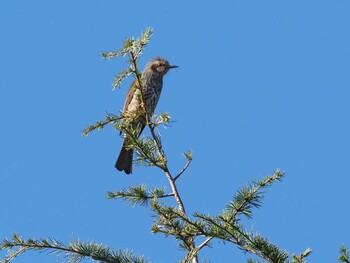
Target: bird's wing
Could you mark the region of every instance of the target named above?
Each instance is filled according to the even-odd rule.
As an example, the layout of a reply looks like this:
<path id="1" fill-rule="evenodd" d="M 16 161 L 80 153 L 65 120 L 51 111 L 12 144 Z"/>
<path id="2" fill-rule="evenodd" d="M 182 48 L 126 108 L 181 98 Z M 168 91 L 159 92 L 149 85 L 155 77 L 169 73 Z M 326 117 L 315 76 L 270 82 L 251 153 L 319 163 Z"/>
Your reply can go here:
<path id="1" fill-rule="evenodd" d="M 135 82 L 136 84 L 136 79 L 135 79 L 130 87 L 130 88 L 127 94 L 125 102 L 123 109 L 123 113 L 127 113 L 126 112 L 130 103 L 133 98 L 134 92 L 135 94 L 136 87 Z"/>
<path id="2" fill-rule="evenodd" d="M 135 79 L 130 87 L 128 92 L 126 96 L 125 102 L 123 108 L 123 114 L 126 114 L 128 110 L 128 108 L 133 98 L 133 96 L 135 92 L 136 89 L 135 86 L 136 79 Z M 122 133 L 122 131 L 120 131 L 120 136 Z"/>

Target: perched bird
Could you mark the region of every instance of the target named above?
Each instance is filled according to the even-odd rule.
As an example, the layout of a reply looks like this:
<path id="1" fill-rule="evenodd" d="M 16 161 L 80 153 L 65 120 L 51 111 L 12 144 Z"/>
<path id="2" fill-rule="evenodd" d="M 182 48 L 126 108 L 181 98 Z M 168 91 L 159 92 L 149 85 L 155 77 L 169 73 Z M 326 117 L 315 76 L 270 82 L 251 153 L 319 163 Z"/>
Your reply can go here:
<path id="1" fill-rule="evenodd" d="M 163 77 L 170 69 L 179 67 L 174 65 L 170 65 L 168 61 L 160 56 L 148 62 L 141 76 L 143 102 L 150 118 L 153 114 L 161 94 L 163 82 Z M 137 80 L 135 80 L 128 91 L 123 110 L 123 116 L 134 113 L 134 116 L 143 112 L 143 114 L 132 119 L 132 126 L 139 137 L 146 124 L 146 119 L 141 102 L 140 89 L 137 88 Z M 133 149 L 126 149 L 127 141 L 127 135 L 124 135 L 124 141 L 118 158 L 114 167 L 119 171 L 123 171 L 127 174 L 132 174 Z"/>

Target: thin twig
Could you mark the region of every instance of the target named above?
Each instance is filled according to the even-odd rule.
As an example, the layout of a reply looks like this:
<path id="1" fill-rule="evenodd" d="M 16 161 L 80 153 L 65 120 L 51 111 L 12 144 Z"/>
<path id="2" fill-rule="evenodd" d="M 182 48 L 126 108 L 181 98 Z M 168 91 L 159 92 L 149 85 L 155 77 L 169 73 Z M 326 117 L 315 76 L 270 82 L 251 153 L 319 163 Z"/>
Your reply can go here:
<path id="1" fill-rule="evenodd" d="M 181 170 L 177 176 L 175 176 L 173 180 L 175 181 L 183 174 L 190 164 L 192 160 L 192 158 L 188 159 L 188 160 L 186 164 L 182 170 Z"/>
<path id="2" fill-rule="evenodd" d="M 168 194 L 162 195 L 161 196 L 157 196 L 157 198 L 164 198 L 174 196 L 174 194 L 172 193 Z"/>
<path id="3" fill-rule="evenodd" d="M 159 156 L 161 156 L 163 160 L 164 158 L 166 161 L 166 158 L 162 149 L 161 145 L 160 145 L 156 136 L 154 132 L 154 125 L 153 127 L 150 123 L 149 125 L 150 131 L 155 145 L 157 149 Z M 166 162 L 165 164 L 164 162 L 164 167 L 163 171 L 166 172 L 167 168 Z"/>
<path id="4" fill-rule="evenodd" d="M 204 241 L 197 247 L 198 251 L 208 244 L 213 238 L 214 237 L 209 237 Z"/>
<path id="5" fill-rule="evenodd" d="M 170 194 L 165 194 L 160 196 L 156 196 L 156 197 L 157 198 L 164 198 L 174 196 L 174 194 L 172 193 L 168 193 Z M 155 196 L 150 196 L 148 197 L 146 198 L 148 199 L 153 199 Z"/>

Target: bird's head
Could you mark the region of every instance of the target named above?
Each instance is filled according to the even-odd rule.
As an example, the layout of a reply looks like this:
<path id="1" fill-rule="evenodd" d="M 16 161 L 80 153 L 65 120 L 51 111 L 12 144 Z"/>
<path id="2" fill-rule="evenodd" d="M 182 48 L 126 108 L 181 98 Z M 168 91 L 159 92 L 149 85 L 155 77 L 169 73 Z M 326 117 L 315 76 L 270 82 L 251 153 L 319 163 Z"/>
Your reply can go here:
<path id="1" fill-rule="evenodd" d="M 147 68 L 150 68 L 152 71 L 162 75 L 162 76 L 166 74 L 169 70 L 169 69 L 176 68 L 179 66 L 171 65 L 170 65 L 168 61 L 165 59 L 161 57 L 158 57 L 152 60 L 148 63 Z"/>

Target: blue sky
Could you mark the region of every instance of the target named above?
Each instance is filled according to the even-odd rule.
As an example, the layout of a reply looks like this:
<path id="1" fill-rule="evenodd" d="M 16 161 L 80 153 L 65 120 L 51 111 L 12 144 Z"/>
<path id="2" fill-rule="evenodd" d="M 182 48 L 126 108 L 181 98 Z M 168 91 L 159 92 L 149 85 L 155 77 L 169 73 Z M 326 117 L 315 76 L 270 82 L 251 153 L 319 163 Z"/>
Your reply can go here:
<path id="1" fill-rule="evenodd" d="M 275 167 L 287 172 L 284 181 L 267 190 L 262 208 L 255 210 L 252 220 L 247 221 L 247 227 L 255 229 L 287 251 L 299 254 L 309 247 L 313 250 L 309 262 L 335 262 L 341 243 L 350 247 L 349 226 L 350 211 L 348 195 L 350 150 L 349 98 L 350 40 L 350 2 L 345 0 L 333 1 L 209 1 L 205 2 L 175 1 L 70 1 L 33 1 L 14 0 L 0 2 L 1 47 L 0 52 L 0 112 L 2 124 L 0 146 L 0 198 L 2 205 L 0 216 L 0 238 L 9 237 L 14 231 L 26 238 L 54 237 L 66 243 L 73 238 L 104 243 L 114 248 L 129 248 L 154 262 L 177 262 L 183 255 L 172 239 L 150 233 L 151 218 L 148 208 L 130 207 L 117 200 L 106 200 L 106 192 L 118 190 L 129 185 L 168 186 L 165 176 L 155 168 L 135 168 L 132 177 L 119 173 L 113 167 L 120 149 L 121 139 L 113 129 L 107 128 L 83 138 L 81 132 L 88 124 L 104 118 L 106 112 L 119 113 L 131 80 L 126 81 L 120 90 L 112 91 L 113 77 L 127 65 L 124 60 L 101 60 L 100 52 L 118 49 L 127 36 L 137 36 L 148 27 L 154 28 L 154 35 L 140 62 L 142 68 L 150 58 L 161 55 L 180 67 L 164 77 L 164 88 L 156 112 L 169 112 L 175 121 L 171 128 L 161 131 L 171 170 L 175 173 L 186 163 L 180 153 L 192 148 L 194 160 L 187 172 L 180 180 L 179 187 L 188 212 L 198 211 L 214 215 L 222 211 L 238 189 L 248 182 L 273 173 Z M 213 241 L 212 248 L 205 248 L 199 258 L 216 262 L 245 262 L 246 256 L 234 246 Z M 16 262 L 57 262 L 56 257 L 29 253 L 19 258 Z"/>

